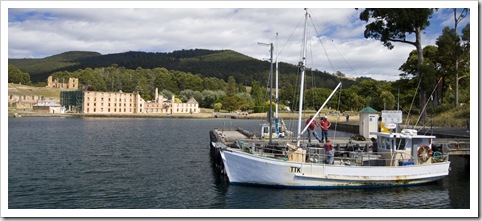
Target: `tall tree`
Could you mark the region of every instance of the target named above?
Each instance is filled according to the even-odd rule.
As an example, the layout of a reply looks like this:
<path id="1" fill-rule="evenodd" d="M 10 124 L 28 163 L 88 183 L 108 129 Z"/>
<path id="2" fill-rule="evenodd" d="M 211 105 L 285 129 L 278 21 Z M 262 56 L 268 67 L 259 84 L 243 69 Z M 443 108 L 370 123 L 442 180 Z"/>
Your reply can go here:
<path id="1" fill-rule="evenodd" d="M 438 51 L 438 47 L 431 45 L 427 45 L 429 46 L 424 47 L 423 52 L 424 61 L 420 69 L 424 73 L 424 77 L 420 83 L 420 87 L 423 88 L 428 89 L 428 91 L 432 91 L 436 84 L 439 77 L 443 77 L 443 79 L 447 79 L 442 70 L 441 72 L 441 65 L 439 60 Z M 418 61 L 417 50 L 412 50 L 409 55 L 406 62 L 400 66 L 399 70 L 403 71 L 403 73 L 399 75 L 407 77 L 411 75 L 413 76 L 417 76 L 417 72 L 419 69 L 418 65 Z M 434 106 L 436 107 L 442 100 L 443 91 L 438 91 L 434 95 Z M 406 92 L 407 88 L 400 88 Z M 415 87 L 410 85 L 406 85 L 410 87 Z M 417 84 L 414 86 L 417 87 Z"/>
<path id="2" fill-rule="evenodd" d="M 461 56 L 461 54 L 455 54 L 454 60 L 455 62 L 455 106 L 456 108 L 459 104 L 459 60 Z M 457 9 L 455 8 L 453 9 L 454 13 L 454 19 L 455 23 L 454 28 L 456 34 L 458 25 L 466 16 L 468 12 L 468 8 L 464 8 L 461 13 L 457 17 Z M 460 40 L 456 39 L 454 39 L 454 44 L 459 45 L 460 45 Z"/>
<path id="3" fill-rule="evenodd" d="M 373 38 L 379 40 L 389 49 L 394 49 L 392 42 L 398 42 L 412 45 L 416 47 L 418 56 L 418 75 L 422 80 L 423 76 L 423 72 L 420 70 L 423 63 L 423 59 L 421 37 L 422 31 L 431 24 L 429 21 L 435 9 L 413 8 L 390 9 L 376 8 L 366 8 L 360 15 L 360 19 L 367 22 L 372 22 L 366 25 L 364 34 L 365 38 Z M 426 96 L 424 88 L 420 88 L 419 96 L 420 108 L 422 108 L 426 101 Z M 407 37 L 412 34 L 415 34 L 415 40 L 411 41 L 407 40 Z M 423 120 L 425 117 L 425 112 L 421 113 Z"/>
<path id="4" fill-rule="evenodd" d="M 252 83 L 251 96 L 254 100 L 254 105 L 257 106 L 261 105 L 264 101 L 263 100 L 263 90 L 259 82 L 255 80 Z"/>
<path id="5" fill-rule="evenodd" d="M 229 76 L 228 79 L 226 91 L 227 96 L 233 96 L 238 93 L 238 86 L 237 86 L 235 78 L 233 76 Z"/>

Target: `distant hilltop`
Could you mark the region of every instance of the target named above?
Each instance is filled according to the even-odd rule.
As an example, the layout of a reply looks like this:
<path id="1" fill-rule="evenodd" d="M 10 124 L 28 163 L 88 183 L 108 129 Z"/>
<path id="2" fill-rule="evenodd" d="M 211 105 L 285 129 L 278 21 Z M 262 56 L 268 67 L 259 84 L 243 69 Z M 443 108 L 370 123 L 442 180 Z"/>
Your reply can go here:
<path id="1" fill-rule="evenodd" d="M 188 50 L 181 50 L 170 52 L 143 52 L 133 51 L 103 55 L 97 52 L 83 51 L 71 51 L 43 58 L 33 59 L 28 58 L 18 59 L 9 59 L 9 63 L 14 65 L 24 72 L 29 73 L 32 82 L 47 82 L 47 78 L 53 73 L 63 71 L 68 71 L 72 72 L 81 69 L 107 67 L 112 65 L 116 65 L 128 69 L 135 69 L 139 68 L 148 69 L 163 67 L 169 70 L 175 70 L 197 74 L 206 77 L 214 77 L 227 81 L 229 76 L 233 76 L 236 80 L 236 82 L 245 85 L 251 85 L 252 80 L 257 80 L 261 82 L 265 82 L 268 76 L 269 68 L 269 62 L 259 60 L 231 50 L 221 50 L 192 49 Z M 281 62 L 279 64 L 280 75 L 295 75 L 298 71 L 298 66 Z M 338 82 L 336 75 L 316 70 L 312 70 L 315 76 L 319 77 L 323 81 Z M 349 86 L 355 83 L 353 79 L 342 78 L 344 85 Z"/>

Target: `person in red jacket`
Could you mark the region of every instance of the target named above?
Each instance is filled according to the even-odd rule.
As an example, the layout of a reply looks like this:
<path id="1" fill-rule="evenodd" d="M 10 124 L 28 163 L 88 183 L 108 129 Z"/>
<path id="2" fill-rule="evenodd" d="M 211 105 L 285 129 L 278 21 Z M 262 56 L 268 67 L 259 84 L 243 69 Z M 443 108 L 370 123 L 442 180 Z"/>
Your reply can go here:
<path id="1" fill-rule="evenodd" d="M 326 163 L 329 164 L 333 164 L 334 160 L 333 156 L 334 158 L 333 146 L 328 139 L 327 141 L 326 139 L 326 142 L 323 147 L 325 151 L 326 157 Z"/>
<path id="2" fill-rule="evenodd" d="M 305 124 L 308 125 L 309 123 L 308 129 L 307 127 L 308 137 L 308 143 L 311 143 L 311 133 L 319 142 L 323 142 L 320 139 L 319 135 L 316 133 L 315 129 L 317 125 L 316 120 L 314 120 L 309 124 L 313 116 L 311 116 L 306 120 Z"/>
<path id="3" fill-rule="evenodd" d="M 328 131 L 331 124 L 328 120 L 327 116 L 323 117 L 322 117 L 319 123 L 320 128 L 321 126 L 322 133 L 321 142 L 323 142 L 323 140 L 327 141 L 328 139 Z"/>

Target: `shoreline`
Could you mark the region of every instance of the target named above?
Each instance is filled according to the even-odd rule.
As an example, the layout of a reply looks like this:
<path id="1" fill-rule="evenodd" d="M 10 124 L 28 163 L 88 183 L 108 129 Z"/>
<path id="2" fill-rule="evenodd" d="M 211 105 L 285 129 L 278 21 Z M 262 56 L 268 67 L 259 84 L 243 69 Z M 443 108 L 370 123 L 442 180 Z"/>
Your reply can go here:
<path id="1" fill-rule="evenodd" d="M 14 117 L 14 115 L 20 115 L 20 117 L 77 117 L 81 118 L 86 117 L 113 118 L 195 118 L 201 119 L 212 118 L 217 118 L 240 119 L 250 119 L 261 120 L 267 118 L 266 113 L 259 113 L 244 115 L 238 114 L 240 115 L 231 114 L 207 112 L 201 113 L 195 113 L 191 114 L 187 113 L 183 114 L 168 114 L 164 113 L 160 114 L 156 113 L 129 114 L 95 114 L 73 113 L 55 114 L 51 113 L 25 112 L 20 112 L 9 112 L 7 117 Z M 359 124 L 358 117 L 350 116 L 350 122 L 345 122 L 343 116 L 343 121 L 338 121 L 339 123 L 341 122 L 345 124 L 357 125 Z M 297 119 L 297 114 L 296 116 L 292 113 L 280 113 L 279 117 L 283 119 Z M 329 116 L 331 122 L 336 122 L 335 116 Z M 312 113 L 303 114 L 303 118 L 308 118 Z"/>
<path id="2" fill-rule="evenodd" d="M 266 114 L 264 113 L 260 115 L 259 114 L 245 115 L 233 116 L 229 115 L 223 116 L 216 115 L 212 113 L 206 113 L 184 114 L 151 114 L 153 113 L 145 114 L 147 113 L 141 114 L 94 114 L 72 113 L 57 114 L 47 113 L 23 112 L 18 112 L 14 113 L 8 113 L 8 117 L 16 117 L 13 115 L 20 115 L 20 117 L 71 117 L 82 118 L 86 117 L 99 118 L 185 118 L 202 119 L 217 118 L 240 119 L 266 119 Z"/>
<path id="3" fill-rule="evenodd" d="M 145 114 L 93 114 L 71 113 L 59 114 L 28 112 L 17 112 L 15 113 L 9 112 L 8 117 L 14 118 L 16 114 L 21 115 L 18 117 L 47 117 L 70 118 L 166 118 L 189 119 L 212 119 L 216 118 L 220 119 L 261 120 L 266 120 L 266 113 L 260 113 L 244 115 L 237 115 L 234 117 L 230 115 L 221 115 L 219 116 L 211 112 L 198 113 L 192 114 L 151 114 L 153 113 Z M 470 139 L 470 133 L 466 132 L 466 128 L 454 127 L 433 127 L 434 131 L 432 133 L 438 137 L 436 138 L 461 138 Z M 358 117 L 350 117 L 350 121 L 346 123 L 345 119 L 336 121 L 336 117 L 328 115 L 332 123 L 337 123 L 337 130 L 357 134 L 359 133 L 359 121 Z M 292 113 L 284 113 L 279 115 L 281 119 L 295 119 Z M 423 129 L 423 133 L 431 132 L 429 130 L 418 127 L 419 130 Z M 308 117 L 312 114 L 308 113 L 304 118 Z"/>

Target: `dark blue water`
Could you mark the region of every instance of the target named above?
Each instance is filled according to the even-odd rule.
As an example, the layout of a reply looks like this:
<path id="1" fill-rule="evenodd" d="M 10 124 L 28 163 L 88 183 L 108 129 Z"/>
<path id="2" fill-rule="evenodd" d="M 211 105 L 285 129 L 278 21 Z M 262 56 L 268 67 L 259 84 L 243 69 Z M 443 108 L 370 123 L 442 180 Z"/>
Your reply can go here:
<path id="1" fill-rule="evenodd" d="M 465 166 L 465 159 L 460 157 L 452 157 L 452 170 L 450 176 L 437 182 L 427 185 L 396 188 L 371 189 L 315 190 L 302 190 L 276 189 L 230 185 L 212 167 L 209 151 L 209 131 L 214 128 L 237 126 L 251 130 L 257 130 L 260 121 L 251 120 L 201 119 L 137 119 L 115 118 L 8 118 L 8 209 L 28 209 L 113 208 L 128 209 L 132 208 L 147 209 L 223 209 L 228 208 L 235 209 L 258 208 L 267 209 L 300 208 L 333 209 L 396 208 L 470 208 L 470 182 L 469 171 Z"/>

